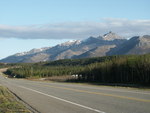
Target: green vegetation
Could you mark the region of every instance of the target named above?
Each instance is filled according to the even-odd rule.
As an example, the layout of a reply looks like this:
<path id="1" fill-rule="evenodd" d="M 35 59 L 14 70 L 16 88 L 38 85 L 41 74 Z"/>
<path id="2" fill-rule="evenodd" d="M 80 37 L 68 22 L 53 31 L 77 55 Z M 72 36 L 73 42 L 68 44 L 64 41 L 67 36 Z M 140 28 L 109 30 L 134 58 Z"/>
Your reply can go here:
<path id="1" fill-rule="evenodd" d="M 37 77 L 48 77 L 55 76 L 70 75 L 75 73 L 79 73 L 83 67 L 69 66 L 40 66 L 42 65 L 38 66 L 33 64 L 34 65 L 28 65 L 15 68 L 8 69 L 5 73 L 6 74 L 10 75 L 11 77 L 22 78 Z"/>
<path id="2" fill-rule="evenodd" d="M 45 77 L 73 75 L 80 75 L 77 80 L 75 77 L 76 82 L 77 81 L 89 82 L 108 83 L 135 84 L 150 85 L 150 54 L 145 54 L 147 55 L 134 55 L 114 56 L 110 56 L 93 58 L 79 59 L 74 59 L 61 60 L 49 62 L 43 62 L 31 64 L 17 64 L 19 65 L 15 67 L 17 68 L 12 68 L 7 70 L 6 73 L 13 77 L 21 78 L 40 77 Z"/>
<path id="3" fill-rule="evenodd" d="M 23 105 L 15 100 L 13 96 L 8 90 L 9 89 L 3 88 L 5 87 L 0 86 L 0 113 L 30 113 Z"/>
<path id="4" fill-rule="evenodd" d="M 8 68 L 14 66 L 16 66 L 16 64 L 12 64 L 4 63 L 0 63 L 0 69 L 3 68 Z"/>
<path id="5" fill-rule="evenodd" d="M 0 68 L 4 68 L 8 66 L 8 65 L 4 63 L 0 63 Z"/>
<path id="6" fill-rule="evenodd" d="M 103 57 L 98 57 L 90 58 L 76 59 L 66 59 L 54 61 L 52 61 L 44 64 L 47 66 L 61 66 L 59 65 L 64 66 L 85 66 L 90 64 L 99 62 L 103 62 L 107 60 L 110 60 L 116 57 L 117 56 L 107 56 Z"/>
<path id="7" fill-rule="evenodd" d="M 138 56 L 132 55 L 134 56 L 116 56 L 116 58 L 101 63 L 97 63 L 91 64 L 87 66 L 86 67 L 83 71 L 78 74 L 81 74 L 82 76 L 80 79 L 80 80 L 92 82 L 109 83 L 118 83 L 133 84 L 137 84 L 150 85 L 150 55 L 142 55 Z"/>

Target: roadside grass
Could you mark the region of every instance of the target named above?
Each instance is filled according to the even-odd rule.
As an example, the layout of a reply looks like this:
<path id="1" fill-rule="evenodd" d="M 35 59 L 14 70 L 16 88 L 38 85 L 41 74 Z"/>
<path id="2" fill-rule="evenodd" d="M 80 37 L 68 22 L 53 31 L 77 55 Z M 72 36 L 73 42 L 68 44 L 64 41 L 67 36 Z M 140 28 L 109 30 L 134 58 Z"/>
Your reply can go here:
<path id="1" fill-rule="evenodd" d="M 54 76 L 45 78 L 46 81 L 50 81 L 59 82 L 65 82 L 70 80 L 70 81 L 75 78 L 70 75 L 65 75 L 67 76 Z"/>
<path id="2" fill-rule="evenodd" d="M 146 90 L 150 90 L 150 86 L 139 85 L 135 84 L 129 84 L 113 83 L 107 83 L 91 82 L 81 81 L 77 79 L 79 78 L 75 77 L 74 77 L 70 75 L 64 75 L 66 76 L 62 75 L 64 76 L 55 76 L 42 78 L 38 77 L 31 77 L 26 79 L 29 80 L 35 81 L 50 82 L 58 82 L 58 83 L 60 82 L 69 84 L 73 84 L 86 85 L 94 86 L 103 87 L 115 87 L 120 88 L 118 87 L 123 88 L 128 88 L 137 89 Z"/>
<path id="3" fill-rule="evenodd" d="M 0 86 L 0 113 L 30 113 L 30 112 L 27 108 L 26 109 L 24 105 L 17 101 L 14 97 L 8 90 L 8 89 L 2 86 Z"/>
<path id="4" fill-rule="evenodd" d="M 61 76 L 54 76 L 41 78 L 39 77 L 33 77 L 25 78 L 28 80 L 43 81 L 56 82 L 64 82 L 73 81 L 76 79 L 70 75 L 63 75 Z"/>

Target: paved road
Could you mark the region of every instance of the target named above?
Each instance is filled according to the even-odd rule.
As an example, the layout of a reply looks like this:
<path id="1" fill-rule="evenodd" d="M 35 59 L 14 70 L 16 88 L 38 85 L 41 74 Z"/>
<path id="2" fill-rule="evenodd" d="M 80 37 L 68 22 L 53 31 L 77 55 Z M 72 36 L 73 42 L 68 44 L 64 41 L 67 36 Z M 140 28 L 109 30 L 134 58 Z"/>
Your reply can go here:
<path id="1" fill-rule="evenodd" d="M 150 113 L 150 90 L 142 90 L 126 88 L 111 87 L 99 86 L 81 85 L 77 84 L 61 83 L 53 83 L 34 81 L 11 79 L 0 76 L 0 84 L 1 84 L 8 87 L 8 88 L 31 106 L 41 113 Z"/>

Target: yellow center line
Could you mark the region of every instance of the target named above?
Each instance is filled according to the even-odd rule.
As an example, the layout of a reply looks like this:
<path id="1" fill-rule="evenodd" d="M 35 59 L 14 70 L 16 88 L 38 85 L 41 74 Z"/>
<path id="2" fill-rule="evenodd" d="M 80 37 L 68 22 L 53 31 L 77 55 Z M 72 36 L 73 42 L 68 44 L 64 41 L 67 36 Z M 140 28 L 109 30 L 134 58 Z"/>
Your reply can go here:
<path id="1" fill-rule="evenodd" d="M 125 99 L 137 101 L 144 102 L 150 102 L 150 100 L 142 99 L 132 97 L 122 96 L 111 94 L 104 93 L 98 92 L 94 92 L 83 90 L 74 89 L 70 88 L 63 87 L 53 86 L 48 85 L 44 85 L 42 86 L 47 86 L 53 88 L 61 89 L 68 90 L 72 91 L 85 93 L 92 94 L 100 95 L 105 96 L 113 97 Z"/>
<path id="2" fill-rule="evenodd" d="M 46 85 L 40 84 L 41 85 L 39 86 L 44 86 L 54 88 L 68 90 L 76 92 L 80 92 L 90 94 L 100 95 L 105 96 L 119 98 L 124 99 L 137 101 L 142 102 L 148 102 L 149 104 L 150 100 L 148 99 L 143 99 L 131 97 L 117 95 L 105 93 L 98 92 L 94 92 L 83 90 L 76 89 L 63 87 L 56 86 Z M 25 83 L 28 84 L 32 84 L 30 83 Z M 39 85 L 39 84 L 37 84 L 35 85 Z"/>

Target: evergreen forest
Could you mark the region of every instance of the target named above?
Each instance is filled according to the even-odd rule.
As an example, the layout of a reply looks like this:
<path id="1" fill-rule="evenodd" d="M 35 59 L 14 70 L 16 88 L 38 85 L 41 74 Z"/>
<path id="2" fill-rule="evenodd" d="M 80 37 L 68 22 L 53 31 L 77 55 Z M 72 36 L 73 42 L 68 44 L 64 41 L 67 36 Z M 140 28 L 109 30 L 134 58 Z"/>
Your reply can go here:
<path id="1" fill-rule="evenodd" d="M 56 76 L 63 76 L 70 75 L 68 76 L 77 75 L 77 77 L 72 80 L 83 82 L 87 82 L 106 83 L 112 83 L 131 84 L 150 85 L 150 54 L 147 54 L 143 55 L 119 55 L 113 56 L 97 57 L 93 58 L 75 59 L 67 59 L 54 61 L 44 62 L 34 63 L 30 63 L 10 64 L 13 65 L 13 68 L 8 68 L 5 74 L 7 74 L 11 77 L 22 78 L 33 78 L 31 77 L 42 78 Z"/>

